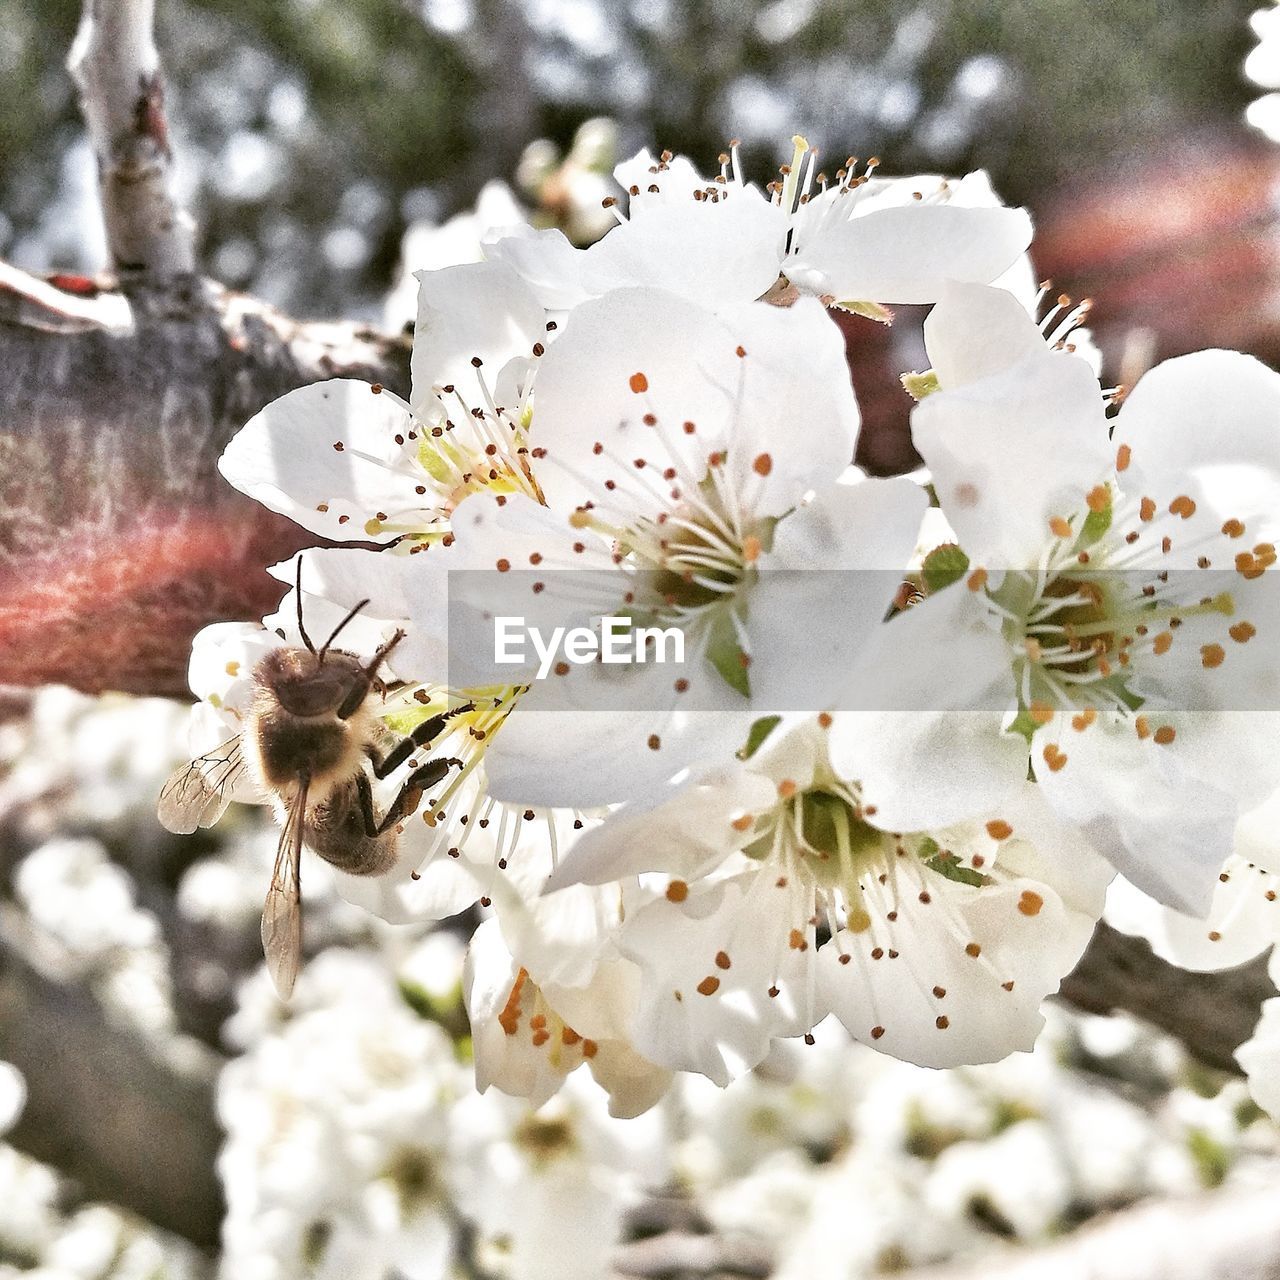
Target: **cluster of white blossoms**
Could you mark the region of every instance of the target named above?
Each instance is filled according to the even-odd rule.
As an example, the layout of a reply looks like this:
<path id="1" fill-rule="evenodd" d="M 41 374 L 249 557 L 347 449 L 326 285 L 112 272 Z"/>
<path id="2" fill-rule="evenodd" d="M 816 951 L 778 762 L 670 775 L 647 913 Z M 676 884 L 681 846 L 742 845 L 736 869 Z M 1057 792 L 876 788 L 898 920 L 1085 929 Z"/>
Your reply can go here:
<path id="1" fill-rule="evenodd" d="M 1272 926 L 1274 825 L 1248 817 L 1280 786 L 1280 679 L 1272 582 L 1280 504 L 1280 377 L 1246 356 L 1216 350 L 1165 362 L 1126 391 L 1101 387 L 1078 309 L 1029 285 L 1030 218 L 1001 204 L 984 176 L 885 178 L 853 159 L 826 174 L 803 139 L 767 189 L 746 181 L 732 150 L 709 178 L 683 158 L 643 152 L 617 167 L 616 227 L 584 250 L 556 230 L 497 229 L 484 240 L 486 261 L 422 272 L 408 400 L 379 385 L 337 379 L 294 391 L 260 411 L 229 444 L 220 465 L 229 482 L 332 544 L 273 570 L 291 590 L 263 627 L 223 623 L 196 639 L 194 747 L 207 750 L 245 722 L 263 653 L 330 630 L 359 605 L 339 644 L 369 657 L 399 631 L 376 710 L 389 735 L 433 725 L 419 751 L 450 766 L 401 827 L 398 864 L 382 877 L 341 876 L 341 892 L 392 922 L 439 919 L 475 904 L 490 914 L 472 940 L 466 978 L 479 1084 L 544 1102 L 583 1064 L 625 1117 L 646 1111 L 684 1071 L 724 1085 L 832 1014 L 866 1045 L 926 1067 L 991 1062 L 1034 1045 L 1042 1006 L 1087 945 L 1115 872 L 1216 939 L 1246 916 Z M 860 418 L 836 310 L 888 324 L 898 304 L 929 304 L 926 371 L 902 371 L 924 474 L 876 480 L 852 467 Z M 636 624 L 680 636 L 681 662 L 498 662 L 494 626 L 513 614 L 539 632 Z"/>

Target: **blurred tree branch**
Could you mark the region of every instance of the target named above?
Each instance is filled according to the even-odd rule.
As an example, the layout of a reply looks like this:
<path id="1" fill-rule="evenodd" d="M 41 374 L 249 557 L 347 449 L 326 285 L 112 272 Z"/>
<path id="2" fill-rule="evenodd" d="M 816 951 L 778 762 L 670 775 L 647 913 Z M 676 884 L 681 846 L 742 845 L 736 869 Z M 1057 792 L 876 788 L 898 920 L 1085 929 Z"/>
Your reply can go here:
<path id="1" fill-rule="evenodd" d="M 1234 1050 L 1252 1035 L 1262 1001 L 1277 994 L 1268 976 L 1265 958 L 1219 973 L 1194 973 L 1174 966 L 1156 956 L 1144 940 L 1123 934 L 1101 922 L 1080 962 L 1062 984 L 1061 996 L 1085 1012 L 1104 1014 L 1121 1011 L 1135 1015 L 1179 1039 L 1191 1054 L 1209 1066 L 1237 1074 L 1242 1072 L 1234 1057 Z"/>
<path id="2" fill-rule="evenodd" d="M 43 973 L 31 959 L 40 949 L 16 912 L 0 914 L 0 1057 L 18 1067 L 27 1082 L 28 1097 L 22 1116 L 6 1140 L 74 1180 L 86 1194 L 123 1207 L 204 1247 L 216 1245 L 224 1207 L 214 1164 L 220 1138 L 214 1112 L 212 1071 L 195 1067 L 186 1071 L 160 1059 L 139 1034 L 112 1024 L 87 984 L 58 980 Z"/>
<path id="3" fill-rule="evenodd" d="M 194 222 L 175 202 L 171 189 L 172 157 L 165 106 L 165 84 L 153 36 L 154 0 L 85 0 L 81 22 L 67 65 L 81 94 L 81 106 L 97 161 L 100 195 L 112 262 L 126 286 L 134 279 L 165 280 L 195 274 Z"/>

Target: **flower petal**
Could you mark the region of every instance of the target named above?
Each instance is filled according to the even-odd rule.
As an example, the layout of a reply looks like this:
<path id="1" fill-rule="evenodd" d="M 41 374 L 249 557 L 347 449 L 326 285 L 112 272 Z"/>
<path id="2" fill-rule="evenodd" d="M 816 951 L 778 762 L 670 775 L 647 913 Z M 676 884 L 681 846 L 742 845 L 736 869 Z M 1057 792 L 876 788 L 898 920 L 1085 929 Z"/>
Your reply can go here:
<path id="1" fill-rule="evenodd" d="M 418 491 L 423 477 L 407 443 L 411 421 L 402 404 L 391 397 L 371 394 L 371 384 L 349 379 L 336 379 L 293 390 L 261 409 L 230 441 L 218 462 L 219 471 L 233 486 L 312 532 L 336 540 L 389 541 L 398 535 L 382 526 L 386 516 L 406 517 L 423 528 L 439 519 L 439 515 Z"/>
<path id="2" fill-rule="evenodd" d="M 421 412 L 438 404 L 435 389 L 455 385 L 470 408 L 487 408 L 487 398 L 479 384 L 482 379 L 491 393 L 495 392 L 498 374 L 512 360 L 532 360 L 534 344 L 546 340 L 546 317 L 542 305 L 512 267 L 500 262 L 482 262 L 417 273 L 420 284 L 418 316 L 411 363 L 412 387 L 411 404 Z M 442 403 L 446 413 L 458 411 L 458 406 L 446 397 Z"/>
<path id="3" fill-rule="evenodd" d="M 937 832 L 937 843 L 962 864 L 973 867 L 979 850 L 984 874 L 1006 863 L 996 883 L 970 885 L 917 863 L 918 884 L 901 868 L 890 914 L 875 913 L 873 893 L 866 896 L 867 915 L 859 929 L 844 929 L 818 953 L 821 997 L 856 1038 L 884 1052 L 925 1066 L 938 1067 L 993 1061 L 1032 1046 L 1043 1022 L 1038 1006 L 1074 965 L 1092 933 L 1110 872 L 1091 850 L 1056 826 L 1033 788 L 1026 786 L 999 811 L 1001 823 L 1012 831 L 996 842 L 985 825 L 974 823 Z"/>
<path id="4" fill-rule="evenodd" d="M 820 710 L 833 704 L 866 640 L 880 625 L 901 585 L 928 502 L 925 491 L 909 480 L 899 479 L 830 485 L 777 526 L 772 548 L 758 559 L 759 577 L 751 591 L 747 628 L 750 644 L 752 698 L 758 707 Z M 797 617 L 806 620 L 802 629 L 796 626 Z"/>
<path id="5" fill-rule="evenodd" d="M 928 356 L 941 388 L 948 391 L 1005 371 L 1026 357 L 1045 353 L 1045 339 L 1024 305 L 1014 295 L 1000 288 L 948 281 L 923 326 Z"/>
<path id="6" fill-rule="evenodd" d="M 620 946 L 642 968 L 644 1000 L 635 1025 L 635 1045 L 646 1058 L 676 1070 L 697 1071 L 722 1086 L 766 1057 L 774 1037 L 801 1034 L 816 1022 L 810 976 L 813 953 L 810 898 L 774 886 L 774 874 L 754 871 L 696 891 L 681 905 L 661 898 L 632 915 L 624 929 Z M 804 947 L 792 944 L 798 936 Z"/>
<path id="7" fill-rule="evenodd" d="M 1028 356 L 1000 374 L 927 396 L 912 412 L 913 441 L 929 467 L 941 505 L 972 562 L 991 570 L 1035 567 L 1050 537 L 1049 520 L 1080 509 L 1088 492 L 1109 470 L 1112 460 L 1103 401 L 1094 375 L 1083 359 L 1047 352 Z"/>
<path id="8" fill-rule="evenodd" d="M 1106 921 L 1126 933 L 1146 938 L 1159 956 L 1183 968 L 1204 973 L 1241 965 L 1280 941 L 1280 879 L 1234 855 L 1222 867 L 1207 916 L 1200 919 L 1164 907 L 1124 880 L 1116 881 L 1107 900 Z"/>
<path id="9" fill-rule="evenodd" d="M 1092 844 L 1130 881 L 1165 904 L 1194 915 L 1203 915 L 1209 908 L 1217 874 L 1230 851 L 1238 807 L 1232 798 L 1193 775 L 1177 752 L 1137 734 L 1131 723 L 1113 723 L 1102 717 L 1083 731 L 1073 729 L 1069 715 L 1060 715 L 1038 729 L 1032 743 L 1031 761 L 1046 798 L 1059 812 L 1078 825 Z"/>
<path id="10" fill-rule="evenodd" d="M 774 785 L 753 770 L 734 765 L 706 773 L 695 780 L 680 784 L 679 789 L 661 788 L 613 813 L 600 825 L 583 835 L 557 866 L 548 883 L 548 890 L 575 883 L 600 884 L 649 871 L 662 871 L 687 882 L 700 878 L 743 844 L 748 837 L 731 826 L 735 818 L 767 809 L 777 797 Z"/>
<path id="11" fill-rule="evenodd" d="M 1139 379 L 1124 402 L 1115 427 L 1116 446 L 1129 446 L 1130 457 L 1126 479 L 1173 495 L 1182 479 L 1193 475 L 1221 503 L 1223 514 L 1249 521 L 1258 516 L 1269 517 L 1274 526 L 1280 502 L 1280 375 L 1251 357 L 1233 351 L 1209 350 L 1165 361 Z"/>
<path id="12" fill-rule="evenodd" d="M 780 515 L 796 505 L 807 490 L 832 481 L 849 463 L 856 439 L 857 409 L 848 381 L 840 333 L 817 303 L 799 303 L 787 312 L 761 303 L 738 308 L 720 318 L 690 301 L 653 289 L 623 289 L 576 309 L 540 366 L 533 434 L 545 457 L 539 461 L 539 477 L 552 509 L 567 511 L 607 493 L 628 512 L 655 509 L 667 499 L 654 491 L 699 484 L 706 474 L 711 454 L 727 453 L 747 509 L 761 515 Z"/>
<path id="13" fill-rule="evenodd" d="M 784 272 L 802 289 L 840 299 L 873 301 L 888 304 L 916 304 L 936 302 L 948 279 L 988 284 L 1012 266 L 1031 241 L 1031 222 L 1025 210 L 1000 208 L 968 208 L 951 205 L 914 203 L 872 211 L 849 219 L 828 221 L 814 235 L 799 238 L 798 247 L 784 264 Z"/>
<path id="14" fill-rule="evenodd" d="M 830 728 L 831 760 L 838 774 L 861 782 L 864 802 L 877 806 L 878 821 L 890 830 L 923 830 L 969 818 L 1002 802 L 1026 777 L 1026 741 L 1002 729 L 1013 691 L 1007 651 L 980 594 L 954 584 L 895 617 L 877 631 L 863 653 Z"/>

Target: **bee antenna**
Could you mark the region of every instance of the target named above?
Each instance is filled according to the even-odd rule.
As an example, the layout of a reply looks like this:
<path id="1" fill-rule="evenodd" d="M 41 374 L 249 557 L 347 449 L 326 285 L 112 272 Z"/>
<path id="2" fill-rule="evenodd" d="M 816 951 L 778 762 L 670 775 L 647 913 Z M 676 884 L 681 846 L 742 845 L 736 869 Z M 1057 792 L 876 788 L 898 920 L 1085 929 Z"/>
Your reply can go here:
<path id="1" fill-rule="evenodd" d="M 370 603 L 370 599 L 365 599 L 358 602 L 339 623 L 319 651 L 317 656 L 319 661 L 323 661 L 324 656 L 334 641 L 341 632 L 360 611 Z"/>
<path id="2" fill-rule="evenodd" d="M 295 591 L 298 629 L 301 637 L 307 649 L 314 654 L 316 651 L 313 644 L 306 631 L 303 621 L 302 594 L 301 582 L 302 568 L 302 557 L 300 552 L 297 559 L 296 574 L 296 587 Z"/>

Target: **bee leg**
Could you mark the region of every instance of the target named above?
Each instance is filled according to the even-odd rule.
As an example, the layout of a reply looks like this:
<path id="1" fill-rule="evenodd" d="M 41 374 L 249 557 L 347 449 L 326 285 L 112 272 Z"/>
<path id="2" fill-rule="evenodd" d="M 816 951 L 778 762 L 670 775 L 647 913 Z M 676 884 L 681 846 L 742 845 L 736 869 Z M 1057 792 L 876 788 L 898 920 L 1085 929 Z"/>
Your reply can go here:
<path id="1" fill-rule="evenodd" d="M 380 780 L 386 777 L 407 759 L 415 748 L 429 744 L 438 736 L 449 719 L 453 716 L 473 709 L 473 704 L 468 703 L 429 718 L 418 725 L 410 734 L 403 738 L 383 758 L 376 755 L 376 747 L 366 749 L 372 761 L 374 774 Z"/>
<path id="2" fill-rule="evenodd" d="M 451 758 L 440 757 L 430 761 L 415 770 L 405 782 L 377 827 L 376 835 L 381 835 L 416 811 L 425 792 L 435 786 L 444 779 L 452 765 L 458 762 Z M 362 792 L 371 791 L 368 779 L 362 774 L 363 781 Z M 372 804 L 370 799 L 370 809 L 366 816 L 366 825 L 372 816 Z"/>
<path id="3" fill-rule="evenodd" d="M 365 835 L 370 839 L 375 839 L 382 834 L 381 823 L 376 814 L 370 780 L 364 772 L 360 771 L 356 778 L 357 797 L 363 822 Z"/>

